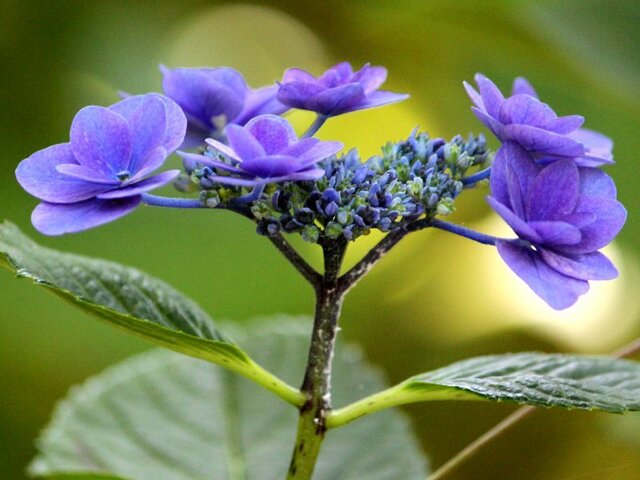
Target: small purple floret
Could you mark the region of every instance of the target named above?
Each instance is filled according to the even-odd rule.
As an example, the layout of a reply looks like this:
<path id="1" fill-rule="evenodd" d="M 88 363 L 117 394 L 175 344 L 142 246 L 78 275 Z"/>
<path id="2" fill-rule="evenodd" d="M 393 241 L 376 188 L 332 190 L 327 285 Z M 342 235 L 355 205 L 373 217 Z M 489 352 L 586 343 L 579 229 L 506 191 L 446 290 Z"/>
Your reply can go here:
<path id="1" fill-rule="evenodd" d="M 501 256 L 510 268 L 553 308 L 562 309 L 569 307 L 589 289 L 588 280 L 606 280 L 616 278 L 618 273 L 612 263 L 598 250 L 611 242 L 621 229 L 626 219 L 626 210 L 616 199 L 616 188 L 610 177 L 599 169 L 577 166 L 572 159 L 559 160 L 544 166 L 535 161 L 530 154 L 517 143 L 508 141 L 499 149 L 492 168 L 491 183 L 492 196 L 487 199 L 492 208 L 506 221 L 519 237 L 520 241 L 498 240 L 496 245 Z"/>
<path id="2" fill-rule="evenodd" d="M 293 68 L 286 70 L 277 96 L 278 100 L 289 107 L 312 111 L 327 117 L 334 116 L 358 110 L 366 109 L 397 102 L 407 99 L 409 95 L 377 90 L 386 81 L 387 71 L 384 67 L 366 65 L 355 73 L 349 63 L 343 62 L 332 67 L 317 78 L 302 69 Z"/>
<path id="3" fill-rule="evenodd" d="M 315 138 L 305 138 L 299 140 L 289 122 L 277 115 L 262 115 L 252 119 L 243 127 L 236 125 L 228 125 L 227 130 L 228 146 L 214 139 L 208 139 L 207 143 L 215 150 L 228 158 L 232 165 L 215 160 L 208 156 L 185 153 L 179 153 L 188 162 L 194 162 L 227 172 L 232 175 L 214 175 L 207 177 L 213 181 L 223 184 L 247 187 L 289 181 L 317 180 L 324 175 L 324 170 L 316 167 L 317 163 L 335 154 L 344 147 L 340 142 L 321 141 Z"/>
<path id="4" fill-rule="evenodd" d="M 517 143 L 541 163 L 548 163 L 556 160 L 570 158 L 579 166 L 594 167 L 612 163 L 612 143 L 610 139 L 601 134 L 580 128 L 584 121 L 583 117 L 576 115 L 558 117 L 548 105 L 541 102 L 533 88 L 526 79 L 519 77 L 515 79 L 511 97 L 505 98 L 493 81 L 478 73 L 475 77 L 479 92 L 465 82 L 464 85 L 469 96 L 475 105 L 472 110 L 479 120 L 483 123 L 503 142 L 511 141 Z"/>
<path id="5" fill-rule="evenodd" d="M 183 148 L 189 148 L 202 145 L 205 139 L 211 136 L 217 137 L 219 132 L 228 124 L 244 125 L 253 117 L 263 114 L 280 114 L 289 109 L 276 99 L 277 85 L 254 89 L 249 88 L 241 74 L 235 70 L 227 67 L 211 68 L 181 68 L 171 69 L 161 66 L 163 77 L 163 92 L 183 108 L 188 120 L 188 128 Z"/>
<path id="6" fill-rule="evenodd" d="M 70 132 L 70 142 L 55 145 L 36 152 L 17 166 L 16 179 L 27 192 L 43 201 L 32 213 L 32 223 L 42 233 L 52 235 L 82 231 L 114 220 L 132 211 L 141 201 L 143 193 L 167 184 L 179 174 L 178 170 L 164 172 L 151 177 L 146 176 L 161 166 L 168 155 L 183 142 L 186 128 L 186 119 L 178 104 L 160 94 L 148 94 L 127 98 L 109 107 L 89 106 L 80 110 L 73 120 Z"/>

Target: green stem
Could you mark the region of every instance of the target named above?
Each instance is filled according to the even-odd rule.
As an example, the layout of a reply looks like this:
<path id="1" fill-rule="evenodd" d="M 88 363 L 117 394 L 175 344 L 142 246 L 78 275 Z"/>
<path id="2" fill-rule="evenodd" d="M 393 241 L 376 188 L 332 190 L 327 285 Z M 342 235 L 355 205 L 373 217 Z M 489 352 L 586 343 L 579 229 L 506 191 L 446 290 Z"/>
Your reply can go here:
<path id="1" fill-rule="evenodd" d="M 303 406 L 307 399 L 303 393 L 291 386 L 251 360 L 249 360 L 248 368 L 240 366 L 221 364 L 224 366 L 248 378 L 285 401 L 297 407 Z"/>
<path id="2" fill-rule="evenodd" d="M 346 248 L 345 241 L 325 241 L 322 245 L 324 254 L 325 272 L 321 284 L 316 286 L 316 310 L 307 366 L 301 391 L 306 397 L 306 402 L 300 409 L 297 434 L 287 479 L 292 480 L 311 480 L 326 430 L 326 420 L 331 410 L 331 369 L 336 336 L 338 331 L 338 321 L 344 294 L 338 285 L 338 276 Z"/>
<path id="3" fill-rule="evenodd" d="M 337 428 L 360 418 L 378 411 L 384 409 L 412 402 L 412 399 L 406 397 L 406 395 L 402 395 L 403 383 L 382 391 L 362 399 L 347 406 L 334 411 L 328 416 L 326 424 L 328 429 Z"/>

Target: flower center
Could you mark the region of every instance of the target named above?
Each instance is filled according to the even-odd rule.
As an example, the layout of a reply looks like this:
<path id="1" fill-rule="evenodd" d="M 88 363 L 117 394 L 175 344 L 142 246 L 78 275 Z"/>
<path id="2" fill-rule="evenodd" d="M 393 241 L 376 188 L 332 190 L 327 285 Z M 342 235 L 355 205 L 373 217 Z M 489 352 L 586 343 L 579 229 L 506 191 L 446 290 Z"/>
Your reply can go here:
<path id="1" fill-rule="evenodd" d="M 125 169 L 117 173 L 116 176 L 120 181 L 125 181 L 131 177 L 131 175 L 130 171 Z"/>

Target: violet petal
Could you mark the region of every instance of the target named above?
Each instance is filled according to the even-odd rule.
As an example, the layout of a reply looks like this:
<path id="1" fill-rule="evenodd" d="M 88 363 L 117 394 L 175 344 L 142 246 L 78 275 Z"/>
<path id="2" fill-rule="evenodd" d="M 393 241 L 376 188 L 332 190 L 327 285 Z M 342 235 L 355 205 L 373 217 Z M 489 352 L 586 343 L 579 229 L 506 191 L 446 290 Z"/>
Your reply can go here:
<path id="1" fill-rule="evenodd" d="M 165 161 L 167 156 L 167 153 L 163 147 L 157 147 L 149 152 L 139 163 L 139 167 L 135 173 L 131 178 L 125 181 L 125 183 L 131 183 L 140 180 L 150 173 L 161 167 Z"/>
<path id="2" fill-rule="evenodd" d="M 409 94 L 399 94 L 387 91 L 376 91 L 366 96 L 364 101 L 358 104 L 354 110 L 358 110 L 376 107 L 386 105 L 403 101 L 409 98 Z"/>
<path id="3" fill-rule="evenodd" d="M 296 82 L 285 83 L 280 86 L 277 95 L 277 99 L 282 103 L 290 107 L 306 110 L 310 110 L 314 107 L 311 103 L 315 97 L 326 90 L 326 88 L 316 83 L 307 83 L 294 81 Z"/>
<path id="4" fill-rule="evenodd" d="M 297 137 L 295 132 L 289 122 L 283 118 L 275 115 L 264 115 L 254 118 L 248 122 L 244 128 L 246 132 L 249 132 L 262 147 L 267 155 L 280 153 L 289 147 L 291 143 L 297 141 Z M 232 142 L 230 137 L 230 142 L 235 151 L 239 153 L 235 147 L 237 142 Z M 244 156 L 240 155 L 244 160 Z"/>
<path id="5" fill-rule="evenodd" d="M 64 143 L 51 146 L 36 152 L 19 164 L 16 170 L 16 177 L 21 186 L 30 194 L 44 201 L 56 203 L 72 203 L 84 200 L 92 197 L 96 194 L 112 188 L 112 186 L 77 179 L 63 174 L 57 171 L 56 167 L 65 164 L 78 166 L 69 143 Z"/>
<path id="6" fill-rule="evenodd" d="M 282 83 L 284 84 L 293 82 L 310 83 L 317 83 L 316 79 L 313 75 L 306 71 L 302 69 L 298 68 L 289 68 L 284 72 Z"/>
<path id="7" fill-rule="evenodd" d="M 486 109 L 483 102 L 480 94 L 468 83 L 464 80 L 463 85 L 468 95 L 476 107 L 480 110 L 486 113 Z"/>
<path id="8" fill-rule="evenodd" d="M 206 143 L 215 150 L 234 161 L 240 162 L 242 161 L 238 154 L 234 150 L 228 146 L 216 140 L 208 138 L 210 139 L 206 139 Z M 230 129 L 233 130 L 237 128 L 242 128 L 233 125 L 229 125 L 226 130 L 228 135 Z M 177 152 L 182 156 L 184 157 L 183 152 Z M 252 141 L 257 144 L 254 138 Z M 262 154 L 263 153 L 261 150 L 257 150 Z M 240 140 L 240 144 L 243 142 Z"/>
<path id="9" fill-rule="evenodd" d="M 577 115 L 570 115 L 568 116 L 558 117 L 554 123 L 550 126 L 550 130 L 560 134 L 567 134 L 579 128 L 584 122 L 584 117 Z"/>
<path id="10" fill-rule="evenodd" d="M 94 106 L 82 108 L 75 116 L 71 126 L 70 135 L 70 144 L 77 162 L 100 173 L 103 178 L 115 178 L 115 174 L 128 168 L 133 146 L 132 133 L 125 118 L 107 108 Z"/>
<path id="11" fill-rule="evenodd" d="M 110 222 L 127 214 L 134 210 L 141 202 L 141 196 L 133 196 L 128 198 L 112 200 L 101 200 L 93 198 L 80 202 L 69 204 L 41 203 L 34 209 L 31 218 L 34 227 L 43 234 L 50 235 L 58 235 L 82 231 Z"/>
<path id="12" fill-rule="evenodd" d="M 507 142 L 499 148 L 504 150 L 507 160 L 507 182 L 511 207 L 514 212 L 522 219 L 526 219 L 527 204 L 531 188 L 541 168 L 536 163 L 526 151 L 517 144 L 511 142 Z"/>
<path id="13" fill-rule="evenodd" d="M 306 152 L 298 156 L 300 164 L 305 166 L 316 163 L 332 156 L 339 152 L 344 146 L 341 142 L 329 141 L 323 141 L 316 144 Z"/>
<path id="14" fill-rule="evenodd" d="M 535 90 L 529 82 L 523 77 L 516 77 L 514 80 L 512 90 L 512 95 L 522 94 L 529 95 L 535 98 L 539 98 Z"/>
<path id="15" fill-rule="evenodd" d="M 387 79 L 387 69 L 383 67 L 377 66 L 372 67 L 370 66 L 366 66 L 354 74 L 350 81 L 353 82 L 357 82 L 361 84 L 364 90 L 365 95 L 369 95 L 378 89 Z"/>
<path id="16" fill-rule="evenodd" d="M 599 252 L 594 252 L 581 255 L 562 255 L 546 249 L 539 250 L 543 260 L 551 267 L 561 273 L 570 277 L 583 280 L 610 280 L 618 277 L 618 272 L 616 268 L 608 258 L 603 254 Z"/>
<path id="17" fill-rule="evenodd" d="M 578 202 L 580 185 L 578 169 L 573 161 L 568 159 L 555 162 L 544 168 L 536 177 L 531 186 L 527 203 L 527 220 L 557 220 L 573 212 Z"/>
<path id="18" fill-rule="evenodd" d="M 279 87 L 278 85 L 273 85 L 250 91 L 246 95 L 243 109 L 239 116 L 232 120 L 232 124 L 245 125 L 248 121 L 257 116 L 265 114 L 272 114 L 279 115 L 287 111 L 290 108 L 278 101 L 276 97 Z"/>
<path id="19" fill-rule="evenodd" d="M 167 121 L 166 109 L 164 104 L 158 97 L 148 96 L 144 101 L 140 107 L 133 112 L 128 119 L 133 139 L 133 148 L 130 162 L 127 168 L 132 175 L 136 173 L 139 169 L 143 167 L 143 160 L 153 149 L 163 144 L 165 137 Z"/>
<path id="20" fill-rule="evenodd" d="M 254 157 L 243 161 L 242 166 L 243 170 L 256 176 L 261 178 L 278 177 L 290 174 L 303 168 L 298 158 L 287 155 L 274 154 L 258 157 Z"/>
<path id="21" fill-rule="evenodd" d="M 106 185 L 111 187 L 119 185 L 122 181 L 115 179 L 101 177 L 96 171 L 81 165 L 73 164 L 60 164 L 55 167 L 56 171 L 62 174 L 80 181 L 96 184 Z M 66 202 L 53 202 L 56 203 L 68 203 Z"/>
<path id="22" fill-rule="evenodd" d="M 622 228 L 626 220 L 627 212 L 620 202 L 612 199 L 600 197 L 588 197 L 580 196 L 579 201 L 574 213 L 581 213 L 583 212 L 593 214 L 595 219 L 592 223 L 581 227 L 582 239 L 578 244 L 562 248 L 562 252 L 581 254 L 593 252 L 598 250 L 612 241 Z"/>
<path id="23" fill-rule="evenodd" d="M 326 90 L 315 95 L 311 103 L 313 107 L 313 111 L 326 115 L 330 115 L 334 116 L 349 111 L 357 105 L 365 104 L 365 96 L 363 88 L 360 84 L 354 83 L 350 83 Z"/>
<path id="24" fill-rule="evenodd" d="M 557 117 L 554 111 L 547 105 L 528 95 L 518 94 L 507 98 L 500 107 L 499 118 L 500 122 L 504 124 L 521 124 L 528 125 L 544 129 L 548 129 L 556 123 Z"/>
<path id="25" fill-rule="evenodd" d="M 482 74 L 476 74 L 475 79 L 479 89 L 487 114 L 495 118 L 499 118 L 500 109 L 504 101 L 504 97 L 496 85 L 490 80 Z"/>
<path id="26" fill-rule="evenodd" d="M 497 138 L 501 140 L 505 138 L 504 131 L 504 126 L 497 120 L 489 115 L 484 111 L 480 109 L 475 107 L 471 107 L 471 109 L 474 114 Z"/>
<path id="27" fill-rule="evenodd" d="M 212 118 L 217 116 L 224 115 L 230 120 L 238 116 L 242 110 L 247 87 L 241 75 L 234 70 L 226 68 L 212 69 L 200 69 L 178 68 L 179 69 L 164 70 L 163 89 L 166 95 L 179 104 L 185 112 L 190 114 L 209 126 L 212 126 Z"/>
<path id="28" fill-rule="evenodd" d="M 492 197 L 488 196 L 486 200 L 494 211 L 509 225 L 520 238 L 527 240 L 535 244 L 538 244 L 542 242 L 542 238 L 538 234 L 531 226 L 507 207 Z"/>
<path id="29" fill-rule="evenodd" d="M 573 158 L 583 156 L 584 150 L 582 144 L 564 135 L 558 134 L 528 125 L 513 124 L 504 126 L 504 131 L 506 139 L 512 140 L 520 144 L 528 151 L 539 154 L 551 154 L 560 155 Z"/>
<path id="30" fill-rule="evenodd" d="M 595 196 L 616 199 L 617 193 L 615 184 L 611 177 L 601 170 L 594 168 L 579 168 L 580 180 L 580 194 L 586 196 Z"/>
<path id="31" fill-rule="evenodd" d="M 580 242 L 582 238 L 581 230 L 574 226 L 566 222 L 560 221 L 532 221 L 527 224 L 535 230 L 542 240 L 541 244 L 548 246 L 555 246 L 574 245 Z"/>
<path id="32" fill-rule="evenodd" d="M 500 255 L 507 265 L 541 298 L 554 309 L 559 310 L 567 308 L 574 304 L 580 296 L 589 290 L 588 282 L 570 277 L 562 274 L 548 266 L 542 259 L 539 254 L 524 247 L 514 245 L 505 241 L 497 241 L 496 245 Z"/>
<path id="33" fill-rule="evenodd" d="M 198 154 L 194 154 L 185 152 L 177 152 L 183 158 L 203 165 L 208 166 L 226 171 L 235 174 L 246 175 L 242 170 L 238 168 L 216 160 L 208 156 Z"/>

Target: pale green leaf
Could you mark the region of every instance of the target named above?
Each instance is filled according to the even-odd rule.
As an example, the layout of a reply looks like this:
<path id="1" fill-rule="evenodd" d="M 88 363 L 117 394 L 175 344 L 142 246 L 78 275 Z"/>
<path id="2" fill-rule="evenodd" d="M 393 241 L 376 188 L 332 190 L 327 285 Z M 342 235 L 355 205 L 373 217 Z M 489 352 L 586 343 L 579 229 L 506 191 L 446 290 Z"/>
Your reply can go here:
<path id="1" fill-rule="evenodd" d="M 181 353 L 222 365 L 252 379 L 291 403 L 299 404 L 303 401 L 299 392 L 284 384 L 253 362 L 243 350 L 217 330 L 212 320 L 199 306 L 164 282 L 137 270 L 111 262 L 60 252 L 39 246 L 24 234 L 14 225 L 6 221 L 0 225 L 0 266 L 11 270 L 19 277 L 24 277 L 83 310 L 120 329 Z"/>
<path id="2" fill-rule="evenodd" d="M 285 477 L 294 442 L 298 412 L 240 377 L 207 363 L 163 351 L 154 351 L 123 362 L 77 388 L 59 406 L 50 425 L 39 439 L 40 454 L 31 467 L 32 474 L 46 475 L 61 471 L 106 472 L 134 480 L 260 480 L 281 479 Z M 371 480 L 422 479 L 426 476 L 425 462 L 404 416 L 398 412 L 388 411 L 347 428 L 329 432 L 323 446 L 315 479 Z M 291 382 L 301 382 L 306 359 L 311 318 L 256 321 L 248 327 L 243 342 L 273 371 Z M 334 391 L 336 402 L 351 402 L 363 392 L 373 392 L 383 387 L 379 374 L 363 364 L 357 351 L 339 346 L 335 362 Z"/>

